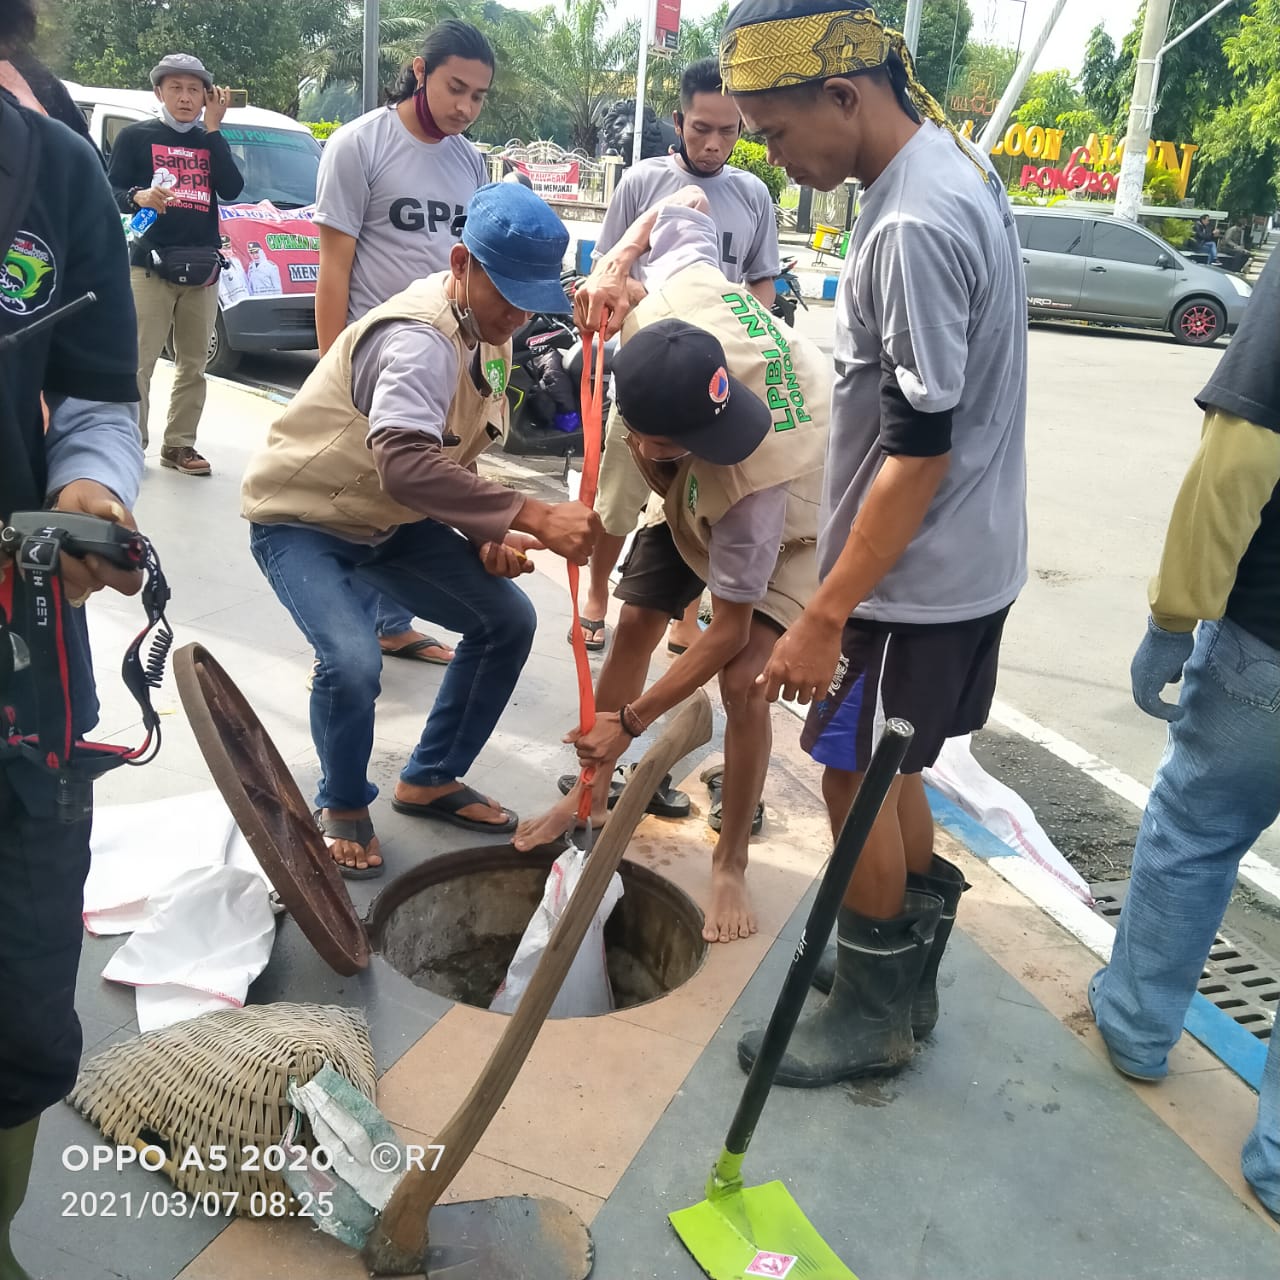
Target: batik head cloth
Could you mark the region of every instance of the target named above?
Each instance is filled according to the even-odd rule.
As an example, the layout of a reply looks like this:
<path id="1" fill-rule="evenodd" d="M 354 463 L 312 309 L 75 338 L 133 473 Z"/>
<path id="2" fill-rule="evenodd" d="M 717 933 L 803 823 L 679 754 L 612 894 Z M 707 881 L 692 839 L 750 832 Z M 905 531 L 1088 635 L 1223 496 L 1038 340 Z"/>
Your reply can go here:
<path id="1" fill-rule="evenodd" d="M 737 94 L 767 92 L 883 67 L 895 53 L 906 74 L 905 94 L 917 113 L 961 140 L 938 103 L 917 80 L 912 59 L 902 34 L 882 24 L 871 5 L 855 0 L 745 0 L 730 12 L 721 43 L 721 73 L 726 92 Z"/>

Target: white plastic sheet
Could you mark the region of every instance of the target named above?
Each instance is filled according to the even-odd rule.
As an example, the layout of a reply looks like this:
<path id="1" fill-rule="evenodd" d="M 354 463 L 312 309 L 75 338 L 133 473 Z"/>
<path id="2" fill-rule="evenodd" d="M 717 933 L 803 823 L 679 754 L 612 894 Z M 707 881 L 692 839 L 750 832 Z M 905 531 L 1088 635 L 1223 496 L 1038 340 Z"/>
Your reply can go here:
<path id="1" fill-rule="evenodd" d="M 560 918 L 585 868 L 587 855 L 573 845 L 555 860 L 547 879 L 542 899 L 522 938 L 503 982 L 490 1005 L 492 1011 L 510 1013 L 516 1009 L 546 948 L 552 930 Z M 610 1012 L 614 1006 L 605 957 L 604 926 L 624 891 L 620 875 L 615 872 L 548 1016 L 552 1018 L 591 1016 Z"/>
<path id="2" fill-rule="evenodd" d="M 1094 903 L 1087 884 L 1056 847 L 1022 797 L 987 773 L 972 755 L 970 734 L 947 740 L 934 766 L 924 771 L 924 780 L 956 804 L 1004 843 L 1065 886 L 1086 905 Z"/>
<path id="3" fill-rule="evenodd" d="M 103 970 L 103 978 L 136 987 L 139 1028 L 145 1033 L 212 1010 L 243 1005 L 249 986 L 268 963 L 275 935 L 275 915 L 271 887 L 217 791 L 134 805 L 105 807 L 95 813 L 90 870 L 85 889 L 84 924 L 91 934 L 132 934 Z"/>

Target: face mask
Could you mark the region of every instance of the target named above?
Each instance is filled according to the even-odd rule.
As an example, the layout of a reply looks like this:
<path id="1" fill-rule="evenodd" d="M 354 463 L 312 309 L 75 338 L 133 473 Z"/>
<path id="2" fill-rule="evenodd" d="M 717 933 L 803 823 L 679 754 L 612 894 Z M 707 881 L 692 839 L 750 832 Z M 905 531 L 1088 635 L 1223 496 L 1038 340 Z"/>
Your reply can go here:
<path id="1" fill-rule="evenodd" d="M 423 82 L 414 93 L 413 100 L 417 119 L 421 127 L 428 137 L 435 140 L 442 140 L 447 135 L 439 127 L 435 121 L 428 104 L 424 78 Z"/>
<path id="2" fill-rule="evenodd" d="M 165 124 L 171 129 L 180 133 L 187 133 L 199 125 L 202 119 L 202 113 L 193 120 L 188 122 L 180 122 L 173 116 L 165 105 L 161 102 L 158 114 Z"/>
<path id="3" fill-rule="evenodd" d="M 719 175 L 727 164 L 727 160 L 712 172 L 708 173 L 696 167 L 690 158 L 685 144 L 684 133 L 684 112 L 677 112 L 677 122 L 679 129 L 677 136 L 678 145 L 676 154 L 680 157 L 688 171 L 695 176 L 711 178 Z"/>
<path id="4" fill-rule="evenodd" d="M 455 319 L 466 343 L 471 346 L 476 346 L 481 342 L 481 336 L 469 301 L 470 265 L 468 261 L 467 273 L 465 282 L 466 306 L 461 308 L 458 303 L 451 298 L 450 303 Z"/>

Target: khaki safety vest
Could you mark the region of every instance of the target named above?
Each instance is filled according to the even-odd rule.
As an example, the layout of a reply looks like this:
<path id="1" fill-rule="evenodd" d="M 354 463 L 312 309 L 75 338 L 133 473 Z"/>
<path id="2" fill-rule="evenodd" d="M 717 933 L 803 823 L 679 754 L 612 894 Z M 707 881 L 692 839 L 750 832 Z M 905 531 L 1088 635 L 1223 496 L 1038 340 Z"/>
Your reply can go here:
<path id="1" fill-rule="evenodd" d="M 784 332 L 780 324 L 743 285 L 732 284 L 715 266 L 699 263 L 677 273 L 635 307 L 622 328 L 623 343 L 642 326 L 675 316 L 712 333 L 724 347 L 728 372 L 768 405 L 773 414 L 773 429 L 746 460 L 733 466 L 719 466 L 695 457 L 683 458 L 675 469 L 634 459 L 654 495 L 646 512 L 646 524 L 665 518 L 683 560 L 705 581 L 709 574 L 710 530 L 736 502 L 749 495 L 785 483 L 789 489 L 783 538 L 766 596 L 757 608 L 785 628 L 793 624 L 818 587 L 816 546 L 822 478 L 829 429 L 832 374 L 822 351 L 798 334 Z"/>
<path id="2" fill-rule="evenodd" d="M 271 428 L 265 446 L 250 461 L 242 486 L 242 516 L 257 523 L 297 522 L 317 525 L 357 539 L 384 536 L 399 525 L 421 521 L 426 515 L 397 503 L 383 490 L 367 440 L 370 423 L 352 402 L 352 355 L 361 338 L 378 324 L 403 319 L 429 324 L 452 342 L 458 357 L 457 383 L 444 426 L 445 435 L 459 438 L 444 451 L 455 462 L 466 467 L 505 430 L 507 407 L 506 388 L 512 344 L 498 348 L 481 343 L 478 360 L 489 389 L 478 391 L 471 371 L 476 352 L 464 342 L 446 292 L 447 271 L 419 280 L 345 329 Z"/>

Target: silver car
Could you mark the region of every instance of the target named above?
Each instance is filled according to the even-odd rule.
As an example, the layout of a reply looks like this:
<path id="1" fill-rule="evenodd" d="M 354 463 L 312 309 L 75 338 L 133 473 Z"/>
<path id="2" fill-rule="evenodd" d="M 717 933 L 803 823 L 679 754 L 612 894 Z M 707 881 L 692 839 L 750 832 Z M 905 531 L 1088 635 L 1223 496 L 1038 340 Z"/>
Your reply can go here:
<path id="1" fill-rule="evenodd" d="M 1097 321 L 1127 326 L 1168 330 L 1181 343 L 1198 346 L 1210 345 L 1239 326 L 1252 286 L 1239 275 L 1191 261 L 1153 233 L 1136 224 L 1086 208 L 1014 208 L 1020 242 L 1031 318 L 1055 317 Z"/>

